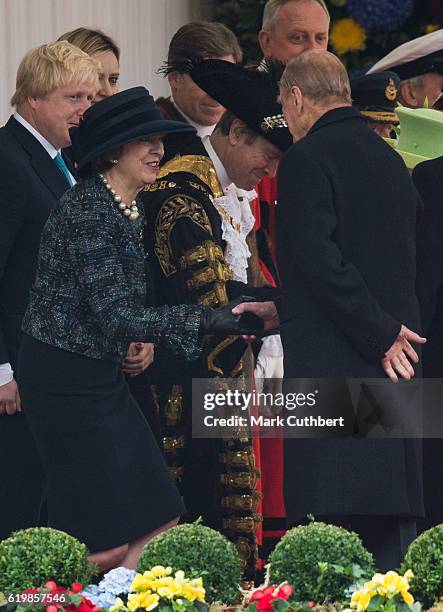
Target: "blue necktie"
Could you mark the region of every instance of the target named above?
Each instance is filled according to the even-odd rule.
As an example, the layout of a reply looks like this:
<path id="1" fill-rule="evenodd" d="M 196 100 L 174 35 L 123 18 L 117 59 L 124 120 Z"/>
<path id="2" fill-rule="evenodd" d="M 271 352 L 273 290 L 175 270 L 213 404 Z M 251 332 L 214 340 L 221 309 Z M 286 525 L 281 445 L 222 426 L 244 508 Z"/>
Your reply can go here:
<path id="1" fill-rule="evenodd" d="M 57 154 L 53 159 L 56 165 L 59 169 L 64 175 L 70 187 L 73 186 L 74 183 L 67 167 L 65 163 L 61 154 L 57 152 Z"/>

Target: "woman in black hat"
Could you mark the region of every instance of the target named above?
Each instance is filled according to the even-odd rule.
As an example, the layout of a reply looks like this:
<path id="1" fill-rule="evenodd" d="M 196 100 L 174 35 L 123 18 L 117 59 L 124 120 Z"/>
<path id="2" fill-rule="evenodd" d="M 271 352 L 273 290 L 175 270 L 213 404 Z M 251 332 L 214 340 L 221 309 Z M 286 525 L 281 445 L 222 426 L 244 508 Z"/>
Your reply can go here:
<path id="1" fill-rule="evenodd" d="M 107 34 L 100 30 L 83 27 L 79 27 L 61 35 L 58 40 L 65 40 L 76 46 L 99 62 L 101 66 L 99 81 L 99 88 L 93 101 L 95 103 L 119 92 L 120 63 L 120 49 L 115 41 Z M 153 396 L 149 379 L 152 362 L 154 358 L 154 347 L 152 343 L 131 342 L 126 356 L 122 364 L 122 369 L 126 376 L 126 381 L 133 396 L 148 422 L 158 444 L 162 447 L 163 441 L 160 423 Z M 68 156 L 74 165 L 72 146 L 64 150 L 64 156 Z"/>
<path id="2" fill-rule="evenodd" d="M 144 308 L 146 287 L 142 243 L 143 216 L 139 210 L 136 197 L 140 189 L 155 180 L 163 150 L 160 134 L 193 130 L 188 125 L 163 119 L 147 89 L 137 87 L 112 96 L 88 109 L 79 128 L 70 130 L 81 180 L 64 195 L 51 214 L 42 235 L 37 276 L 23 324 L 24 336 L 18 370 L 23 403 L 47 476 L 49 525 L 74 535 L 86 544 L 92 553 L 90 558 L 103 570 L 119 565 L 134 568 L 144 545 L 153 535 L 175 523 L 184 508 L 148 426 L 128 391 L 120 366 L 131 341 L 148 341 L 167 346 L 179 357 L 192 361 L 200 354 L 200 338 L 206 333 L 246 333 L 257 326 L 232 315 L 232 305 L 214 311 L 198 306 Z"/>

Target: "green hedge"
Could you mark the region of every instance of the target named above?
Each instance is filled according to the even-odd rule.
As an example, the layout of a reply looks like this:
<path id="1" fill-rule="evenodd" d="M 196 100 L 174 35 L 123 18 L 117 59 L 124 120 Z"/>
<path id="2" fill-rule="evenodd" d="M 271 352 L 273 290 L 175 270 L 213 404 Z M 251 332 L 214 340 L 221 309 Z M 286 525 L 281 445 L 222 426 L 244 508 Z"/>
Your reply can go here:
<path id="1" fill-rule="evenodd" d="M 55 580 L 59 585 L 68 587 L 74 582 L 79 582 L 85 585 L 89 583 L 93 570 L 87 559 L 89 553 L 85 545 L 66 533 L 51 528 L 37 527 L 15 532 L 7 539 L 0 542 L 0 591 L 19 591 L 31 587 L 39 587 L 49 580 Z"/>

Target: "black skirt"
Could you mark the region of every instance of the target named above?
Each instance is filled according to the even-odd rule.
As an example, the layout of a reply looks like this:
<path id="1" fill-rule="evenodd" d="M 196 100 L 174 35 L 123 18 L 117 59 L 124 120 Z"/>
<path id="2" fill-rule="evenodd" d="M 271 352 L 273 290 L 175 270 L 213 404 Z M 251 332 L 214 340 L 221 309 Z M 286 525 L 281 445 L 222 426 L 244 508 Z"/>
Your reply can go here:
<path id="1" fill-rule="evenodd" d="M 91 552 L 109 549 L 127 543 L 152 531 L 183 513 L 185 509 L 148 424 L 130 393 L 119 365 L 108 361 L 93 359 L 59 349 L 24 335 L 18 363 L 18 382 L 24 411 L 35 439 L 47 478 L 48 522 L 50 526 L 67 532 L 86 544 Z"/>

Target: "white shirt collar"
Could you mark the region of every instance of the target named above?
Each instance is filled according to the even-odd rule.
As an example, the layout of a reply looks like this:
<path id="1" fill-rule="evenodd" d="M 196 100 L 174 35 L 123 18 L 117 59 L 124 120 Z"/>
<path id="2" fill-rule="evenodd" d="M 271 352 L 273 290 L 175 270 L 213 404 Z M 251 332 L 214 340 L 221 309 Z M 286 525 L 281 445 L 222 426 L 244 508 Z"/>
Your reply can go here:
<path id="1" fill-rule="evenodd" d="M 225 192 L 228 187 L 233 183 L 226 171 L 219 157 L 215 151 L 210 141 L 210 137 L 208 135 L 202 139 L 202 143 L 206 150 L 213 164 L 219 181 L 223 191 Z"/>
<path id="2" fill-rule="evenodd" d="M 15 110 L 13 117 L 35 137 L 38 141 L 45 149 L 53 160 L 59 152 L 60 154 L 60 150 L 58 150 L 48 141 L 26 120 Z"/>
<path id="3" fill-rule="evenodd" d="M 28 122 L 15 110 L 13 117 L 35 137 L 38 141 L 44 148 L 53 160 L 58 154 L 61 154 L 61 150 L 59 148 L 58 150 L 47 140 Z M 71 178 L 71 185 L 75 185 L 76 180 L 68 168 L 68 171 Z"/>
<path id="4" fill-rule="evenodd" d="M 184 118 L 190 125 L 196 129 L 197 135 L 201 138 L 211 135 L 214 129 L 216 124 L 208 126 L 199 124 L 194 121 L 184 113 L 184 112 L 177 104 L 171 94 L 171 100 L 173 104 L 176 109 Z"/>

